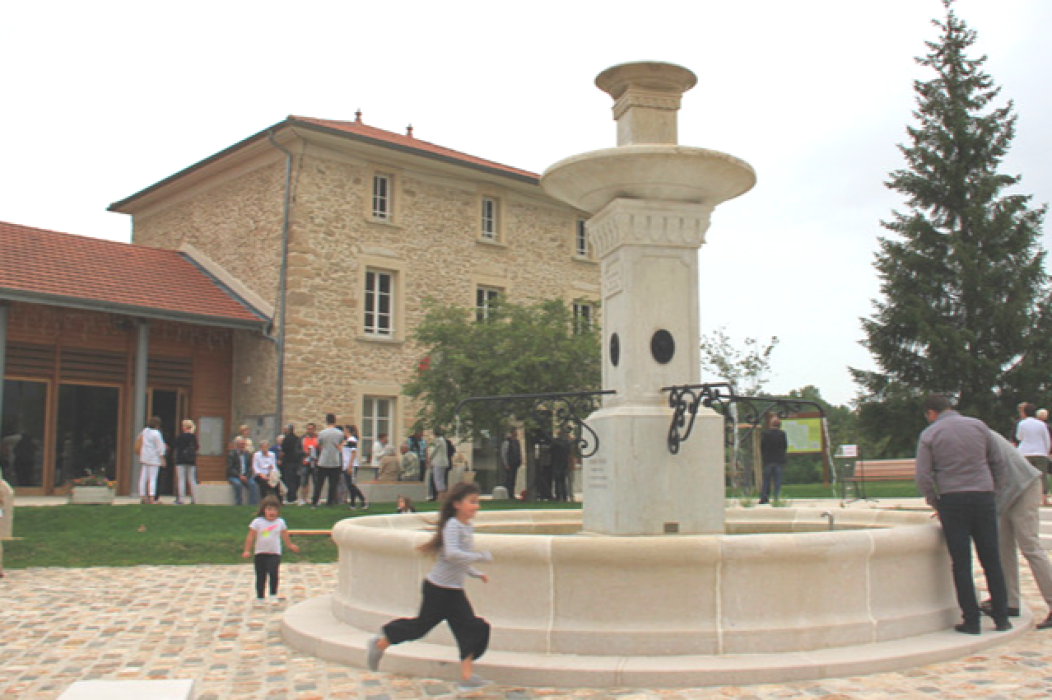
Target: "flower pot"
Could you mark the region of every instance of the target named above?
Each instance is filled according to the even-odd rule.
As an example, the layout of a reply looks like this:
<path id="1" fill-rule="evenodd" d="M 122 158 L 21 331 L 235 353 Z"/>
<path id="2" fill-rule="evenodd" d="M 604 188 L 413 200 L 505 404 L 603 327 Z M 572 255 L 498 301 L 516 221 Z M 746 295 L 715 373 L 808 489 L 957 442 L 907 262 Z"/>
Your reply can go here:
<path id="1" fill-rule="evenodd" d="M 74 504 L 112 504 L 114 500 L 114 490 L 107 486 L 74 486 L 70 492 L 69 503 Z"/>

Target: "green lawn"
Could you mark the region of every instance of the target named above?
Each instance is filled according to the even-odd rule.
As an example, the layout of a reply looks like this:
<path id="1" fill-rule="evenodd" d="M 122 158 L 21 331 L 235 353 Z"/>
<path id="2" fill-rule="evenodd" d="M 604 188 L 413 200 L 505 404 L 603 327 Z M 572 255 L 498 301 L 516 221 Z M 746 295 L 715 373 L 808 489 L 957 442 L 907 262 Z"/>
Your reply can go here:
<path id="1" fill-rule="evenodd" d="M 156 565 L 231 564 L 241 562 L 242 547 L 249 523 L 255 514 L 255 507 L 217 506 L 66 506 L 19 507 L 15 515 L 15 536 L 21 539 L 4 543 L 4 568 Z M 376 504 L 365 512 L 336 508 L 284 507 L 282 515 L 292 530 L 325 530 L 346 517 L 394 513 L 394 504 Z M 285 561 L 329 562 L 337 560 L 337 549 L 330 539 L 323 536 L 293 538 L 302 549 L 299 555 L 286 551 Z M 790 505 L 793 499 L 840 498 L 831 489 L 820 484 L 786 484 L 780 497 Z M 893 498 L 916 497 L 913 482 L 886 482 L 867 486 L 867 496 L 871 498 Z M 483 501 L 483 509 L 528 509 L 579 508 L 580 504 L 502 502 L 498 504 Z M 417 504 L 422 512 L 435 511 L 435 503 Z"/>
<path id="2" fill-rule="evenodd" d="M 61 506 L 19 507 L 14 516 L 14 536 L 22 539 L 4 542 L 4 567 L 12 569 L 31 567 L 65 567 L 153 565 L 233 564 L 243 561 L 241 555 L 248 526 L 255 514 L 255 506 L 139 506 L 65 505 Z M 286 506 L 281 515 L 292 530 L 330 530 L 336 522 L 348 517 L 394 513 L 395 504 L 376 504 L 367 511 L 350 511 L 345 507 L 317 508 Z M 300 555 L 286 551 L 284 561 L 328 562 L 337 560 L 337 548 L 328 537 L 321 536 L 292 538 L 301 549 Z M 499 508 L 580 508 L 579 504 L 502 503 Z M 435 511 L 435 503 L 417 504 L 420 512 Z"/>

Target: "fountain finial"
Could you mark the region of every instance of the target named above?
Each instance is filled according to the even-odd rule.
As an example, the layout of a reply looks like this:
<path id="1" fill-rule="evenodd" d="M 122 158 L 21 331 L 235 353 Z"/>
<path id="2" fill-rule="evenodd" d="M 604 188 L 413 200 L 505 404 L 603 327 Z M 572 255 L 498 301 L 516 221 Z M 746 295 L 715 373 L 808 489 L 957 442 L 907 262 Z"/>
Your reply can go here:
<path id="1" fill-rule="evenodd" d="M 617 124 L 617 146 L 640 144 L 669 144 L 674 145 L 678 143 L 677 114 L 681 104 L 681 95 L 696 85 L 697 77 L 692 71 L 677 65 L 661 62 L 633 62 L 611 67 L 599 74 L 595 81 L 597 87 L 610 95 L 614 99 L 613 114 Z"/>

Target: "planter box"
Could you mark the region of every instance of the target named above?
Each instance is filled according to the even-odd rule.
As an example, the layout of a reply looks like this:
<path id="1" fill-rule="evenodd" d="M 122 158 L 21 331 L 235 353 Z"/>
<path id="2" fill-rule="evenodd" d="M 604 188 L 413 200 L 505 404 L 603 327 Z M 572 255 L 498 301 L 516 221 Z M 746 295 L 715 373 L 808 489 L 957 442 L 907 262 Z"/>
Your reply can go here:
<path id="1" fill-rule="evenodd" d="M 69 503 L 74 504 L 112 504 L 114 500 L 114 490 L 105 486 L 74 486 L 70 492 Z"/>

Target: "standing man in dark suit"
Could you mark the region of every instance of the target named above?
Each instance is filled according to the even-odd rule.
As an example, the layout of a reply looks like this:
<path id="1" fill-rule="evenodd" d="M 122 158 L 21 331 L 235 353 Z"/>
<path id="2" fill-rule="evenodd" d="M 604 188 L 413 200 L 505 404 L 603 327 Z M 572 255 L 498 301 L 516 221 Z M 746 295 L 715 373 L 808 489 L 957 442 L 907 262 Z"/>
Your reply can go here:
<path id="1" fill-rule="evenodd" d="M 961 633 L 979 635 L 981 615 L 973 581 L 971 551 L 973 541 L 985 574 L 991 598 L 991 612 L 997 632 L 1012 629 L 1007 610 L 1007 590 L 998 547 L 998 518 L 994 491 L 1004 482 L 1006 466 L 987 426 L 980 420 L 960 415 L 944 395 L 931 395 L 924 400 L 925 417 L 931 425 L 921 434 L 917 450 L 915 479 L 918 490 L 938 513 L 952 562 L 953 576 L 958 601 L 964 620 L 954 628 Z"/>
<path id="2" fill-rule="evenodd" d="M 228 480 L 234 490 L 235 502 L 239 506 L 243 504 L 243 494 L 247 492 L 249 506 L 257 503 L 259 499 L 258 487 L 252 476 L 252 455 L 248 452 L 246 439 L 239 437 L 234 441 L 235 449 L 229 451 L 227 474 Z"/>
<path id="3" fill-rule="evenodd" d="M 501 464 L 503 471 L 503 484 L 512 500 L 516 499 L 516 487 L 517 473 L 522 464 L 522 449 L 517 434 L 517 429 L 512 427 L 502 442 L 500 450 Z"/>
<path id="4" fill-rule="evenodd" d="M 788 443 L 786 434 L 781 428 L 781 421 L 779 417 L 773 416 L 768 424 L 768 428 L 761 433 L 762 485 L 759 504 L 769 504 L 769 496 L 777 500 L 779 496 L 784 468 L 787 457 Z"/>

